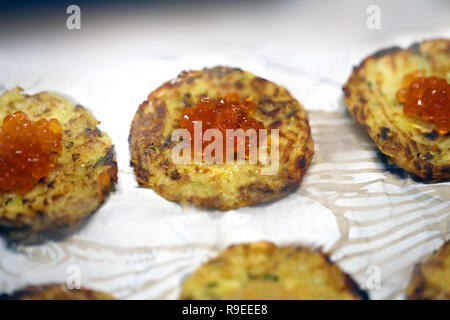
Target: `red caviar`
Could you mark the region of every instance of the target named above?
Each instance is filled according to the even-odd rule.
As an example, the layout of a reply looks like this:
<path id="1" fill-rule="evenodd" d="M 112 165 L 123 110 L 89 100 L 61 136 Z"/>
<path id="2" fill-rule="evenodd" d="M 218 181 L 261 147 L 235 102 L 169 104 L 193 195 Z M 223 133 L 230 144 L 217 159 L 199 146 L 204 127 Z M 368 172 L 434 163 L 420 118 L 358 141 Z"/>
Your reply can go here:
<path id="1" fill-rule="evenodd" d="M 207 129 L 219 129 L 223 137 L 223 149 L 225 154 L 226 146 L 226 129 L 242 129 L 245 131 L 249 129 L 254 129 L 259 142 L 259 129 L 264 129 L 264 124 L 250 116 L 256 108 L 255 102 L 250 98 L 241 99 L 239 93 L 226 93 L 224 97 L 216 100 L 206 97 L 200 98 L 195 106 L 184 108 L 180 122 L 181 128 L 187 129 L 192 137 L 194 137 L 194 123 L 200 121 L 202 125 L 202 136 Z M 245 139 L 245 155 L 248 156 L 249 152 L 249 139 Z M 212 142 L 210 141 L 203 141 L 202 146 L 202 150 Z M 238 151 L 235 138 L 235 151 Z"/>
<path id="2" fill-rule="evenodd" d="M 410 117 L 417 118 L 434 123 L 438 134 L 443 135 L 447 134 L 450 130 L 450 85 L 445 79 L 438 77 L 424 77 L 422 71 L 418 70 L 404 76 L 401 90 L 397 91 L 396 97 L 399 102 L 404 104 L 404 114 Z"/>
<path id="3" fill-rule="evenodd" d="M 0 129 L 0 191 L 10 191 L 22 193 L 30 190 L 37 184 L 39 180 L 47 176 L 54 167 L 56 154 L 62 150 L 62 127 L 57 119 L 48 119 L 42 118 L 35 122 L 30 120 L 24 112 L 18 111 L 11 115 L 7 115 L 3 120 L 3 125 Z"/>

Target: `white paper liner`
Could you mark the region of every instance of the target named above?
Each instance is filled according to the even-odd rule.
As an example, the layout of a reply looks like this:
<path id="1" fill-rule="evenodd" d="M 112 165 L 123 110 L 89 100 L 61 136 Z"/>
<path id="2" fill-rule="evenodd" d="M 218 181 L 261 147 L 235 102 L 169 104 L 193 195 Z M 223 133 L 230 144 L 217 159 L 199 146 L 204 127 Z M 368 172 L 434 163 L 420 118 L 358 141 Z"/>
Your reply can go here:
<path id="1" fill-rule="evenodd" d="M 371 274 L 369 266 L 377 266 L 381 272 L 381 288 L 369 290 L 371 298 L 402 298 L 414 264 L 440 246 L 450 235 L 450 183 L 425 184 L 412 180 L 408 174 L 399 174 L 385 163 L 368 135 L 353 121 L 343 105 L 341 87 L 347 78 L 353 65 L 372 52 L 380 49 L 378 44 L 370 47 L 345 49 L 339 52 L 311 52 L 303 47 L 262 45 L 253 51 L 240 51 L 227 55 L 204 53 L 173 55 L 171 48 L 155 47 L 150 43 L 141 43 L 141 50 L 125 50 L 117 54 L 123 58 L 116 58 L 104 52 L 94 52 L 87 57 L 72 56 L 65 51 L 63 60 L 56 52 L 54 56 L 36 54 L 25 62 L 16 57 L 14 51 L 5 50 L 0 56 L 0 89 L 21 85 L 30 93 L 45 90 L 57 91 L 75 98 L 81 104 L 89 108 L 102 123 L 101 128 L 109 134 L 115 144 L 119 166 L 119 181 L 117 189 L 97 212 L 76 229 L 62 232 L 62 237 L 52 237 L 59 232 L 44 236 L 45 243 L 8 245 L 6 239 L 0 239 L 0 291 L 11 292 L 26 285 L 66 281 L 68 266 L 79 265 L 83 286 L 108 292 L 122 299 L 177 299 L 183 278 L 205 261 L 230 244 L 267 239 L 278 244 L 304 244 L 330 251 L 333 259 L 365 289 Z M 138 106 L 151 90 L 185 69 L 196 69 L 220 64 L 240 67 L 287 87 L 308 110 L 316 147 L 314 161 L 298 191 L 276 202 L 225 212 L 185 209 L 160 197 L 153 190 L 138 188 L 129 164 L 128 135 L 129 125 Z M 406 44 L 423 39 L 424 35 L 409 35 L 387 41 L 386 44 Z M 450 33 L 447 28 L 432 34 L 449 37 Z"/>

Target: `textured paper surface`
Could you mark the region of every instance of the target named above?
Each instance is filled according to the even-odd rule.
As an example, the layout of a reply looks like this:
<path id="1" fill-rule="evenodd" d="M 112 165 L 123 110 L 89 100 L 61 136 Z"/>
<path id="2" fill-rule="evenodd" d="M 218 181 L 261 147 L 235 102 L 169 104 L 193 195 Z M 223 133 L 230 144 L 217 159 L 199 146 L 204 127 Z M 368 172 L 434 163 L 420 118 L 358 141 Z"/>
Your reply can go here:
<path id="1" fill-rule="evenodd" d="M 67 95 L 91 110 L 102 123 L 101 128 L 109 134 L 115 144 L 119 166 L 119 181 L 117 189 L 97 212 L 75 228 L 42 234 L 39 244 L 8 243 L 5 238 L 0 239 L 0 291 L 10 292 L 26 285 L 53 282 L 65 282 L 68 276 L 67 268 L 72 265 L 80 266 L 83 286 L 106 291 L 123 299 L 177 299 L 183 278 L 203 262 L 230 244 L 258 240 L 268 240 L 280 244 L 304 244 L 330 251 L 332 258 L 364 288 L 370 275 L 366 269 L 373 264 L 381 269 L 381 289 L 369 290 L 372 298 L 402 298 L 414 264 L 440 246 L 450 236 L 450 183 L 425 184 L 415 181 L 407 174 L 387 164 L 366 133 L 353 121 L 343 105 L 341 88 L 353 66 L 368 54 L 379 49 L 379 44 L 362 48 L 349 48 L 336 52 L 315 51 L 299 46 L 262 45 L 258 48 L 244 49 L 226 55 L 194 52 L 174 56 L 172 48 L 130 40 L 126 50 L 117 48 L 113 56 L 108 48 L 83 55 L 70 53 L 70 47 L 44 55 L 33 47 L 33 54 L 26 55 L 27 48 L 4 48 L 0 53 L 0 91 L 20 84 L 28 93 L 51 90 Z M 184 69 L 194 69 L 221 64 L 240 67 L 287 87 L 308 110 L 316 149 L 313 163 L 299 189 L 285 198 L 275 202 L 226 212 L 204 211 L 193 208 L 185 209 L 158 196 L 153 190 L 138 188 L 129 164 L 128 137 L 129 124 L 138 106 L 152 90 Z M 387 39 L 386 44 L 407 44 L 422 39 L 424 35 L 411 35 L 395 39 Z M 450 36 L 449 29 L 435 31 L 433 35 Z"/>

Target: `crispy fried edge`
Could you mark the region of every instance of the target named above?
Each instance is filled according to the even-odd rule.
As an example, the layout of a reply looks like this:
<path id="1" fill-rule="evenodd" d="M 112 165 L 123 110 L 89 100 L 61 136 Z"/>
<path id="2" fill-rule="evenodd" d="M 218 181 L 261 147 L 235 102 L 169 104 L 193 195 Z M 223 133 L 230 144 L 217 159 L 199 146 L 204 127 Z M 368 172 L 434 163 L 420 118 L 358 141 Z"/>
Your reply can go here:
<path id="1" fill-rule="evenodd" d="M 370 112 L 370 108 L 367 104 L 368 100 L 364 92 L 372 89 L 367 85 L 366 89 L 362 90 L 353 88 L 353 83 L 365 82 L 365 68 L 368 61 L 375 61 L 385 56 L 392 56 L 400 54 L 422 54 L 419 47 L 423 43 L 443 41 L 448 42 L 450 47 L 450 40 L 442 38 L 438 39 L 426 40 L 421 43 L 413 43 L 408 49 L 403 49 L 397 46 L 380 50 L 365 58 L 358 66 L 354 67 L 351 76 L 343 87 L 344 96 L 344 100 L 347 107 L 354 119 L 358 121 L 366 130 L 378 147 L 389 159 L 393 159 L 400 167 L 422 179 L 428 182 L 435 182 L 450 179 L 450 165 L 437 165 L 430 161 L 415 156 L 417 153 L 417 145 L 414 141 L 409 144 L 402 144 L 396 134 L 405 134 L 402 132 L 393 132 L 387 127 L 381 127 L 379 132 L 371 131 L 367 124 L 366 120 Z M 403 161 L 403 157 L 393 157 L 388 154 L 410 154 L 412 159 Z M 405 137 L 405 141 L 411 140 Z"/>
<path id="2" fill-rule="evenodd" d="M 433 299 L 433 297 L 427 296 L 424 295 L 428 284 L 422 271 L 422 266 L 430 262 L 429 260 L 437 256 L 441 252 L 445 251 L 446 248 L 450 246 L 450 240 L 446 241 L 438 250 L 434 251 L 432 255 L 424 262 L 417 263 L 414 267 L 410 281 L 406 289 L 406 296 L 408 300 L 418 300 Z"/>
<path id="3" fill-rule="evenodd" d="M 34 296 L 33 300 L 41 300 L 45 294 L 47 290 L 51 290 L 56 289 L 62 292 L 65 290 L 69 290 L 62 284 L 47 284 L 39 286 L 35 285 L 28 286 L 22 289 L 16 291 L 11 294 L 0 294 L 0 300 L 20 300 Z M 107 299 L 105 300 L 115 300 L 114 297 L 107 293 L 89 289 L 82 288 L 73 290 L 78 294 L 83 295 L 89 300 L 97 300 L 102 297 Z M 106 299 L 100 299 L 101 301 Z"/>
<path id="4" fill-rule="evenodd" d="M 153 126 L 152 134 L 159 135 L 164 125 L 163 121 L 167 113 L 167 106 L 163 103 L 154 106 L 155 113 L 144 113 L 145 109 L 149 107 L 149 102 L 162 90 L 169 88 L 179 87 L 182 83 L 191 81 L 205 72 L 210 74 L 219 73 L 228 74 L 236 71 L 244 73 L 243 69 L 220 66 L 210 68 L 205 68 L 199 71 L 182 71 L 175 79 L 167 81 L 149 94 L 148 98 L 139 107 L 133 119 L 130 127 L 129 144 L 131 156 L 130 165 L 133 167 L 137 181 L 141 186 L 150 187 L 148 181 L 148 170 L 141 165 L 142 152 L 139 146 L 142 135 L 140 128 L 144 126 L 150 126 L 150 123 L 155 122 Z M 169 200 L 179 202 L 183 204 L 193 204 L 202 208 L 212 208 L 224 211 L 254 204 L 268 202 L 284 197 L 298 187 L 312 160 L 314 153 L 314 143 L 306 111 L 303 106 L 299 103 L 305 114 L 304 119 L 307 125 L 306 143 L 304 145 L 299 157 L 295 159 L 294 166 L 289 166 L 289 172 L 300 173 L 293 178 L 286 181 L 285 186 L 279 190 L 268 192 L 264 185 L 258 186 L 247 186 L 247 190 L 245 190 L 247 201 L 236 205 L 231 205 L 220 201 L 220 197 L 212 197 L 206 198 L 201 196 L 189 199 L 179 199 L 162 192 L 161 188 L 153 188 L 158 194 Z M 269 81 L 255 75 L 255 79 L 266 82 Z M 292 99 L 296 99 L 286 90 L 286 92 Z M 280 87 L 278 84 L 273 85 Z M 156 114 L 156 118 L 152 117 Z"/>

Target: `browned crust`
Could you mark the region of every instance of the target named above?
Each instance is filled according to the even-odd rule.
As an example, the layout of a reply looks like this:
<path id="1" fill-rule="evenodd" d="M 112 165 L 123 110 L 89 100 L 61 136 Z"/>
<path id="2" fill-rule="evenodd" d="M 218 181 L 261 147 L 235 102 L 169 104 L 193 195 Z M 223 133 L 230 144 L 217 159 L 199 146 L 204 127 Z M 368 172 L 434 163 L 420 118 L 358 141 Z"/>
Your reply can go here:
<path id="1" fill-rule="evenodd" d="M 355 298 L 362 300 L 369 300 L 369 296 L 367 292 L 368 291 L 363 290 L 358 284 L 349 274 L 345 272 L 341 269 L 341 273 L 344 275 L 346 284 L 346 288 L 353 294 Z M 313 250 L 320 254 L 327 262 L 330 266 L 332 266 L 336 264 L 331 260 L 329 252 L 324 252 L 321 248 L 317 248 Z M 300 246 L 297 246 L 298 250 L 310 250 L 309 248 Z"/>
<path id="2" fill-rule="evenodd" d="M 441 143 L 445 139 L 450 139 L 450 135 L 439 137 L 435 131 L 424 132 L 425 141 L 416 141 L 414 135 L 399 128 L 386 111 L 389 106 L 380 101 L 375 104 L 371 103 L 372 94 L 375 89 L 367 82 L 368 64 L 377 63 L 383 59 L 390 59 L 391 71 L 396 72 L 398 67 L 394 61 L 398 59 L 405 60 L 412 56 L 421 56 L 430 61 L 432 70 L 438 63 L 438 59 L 433 56 L 437 53 L 450 53 L 450 40 L 441 38 L 412 44 L 409 48 L 405 49 L 394 47 L 378 51 L 363 60 L 358 66 L 354 67 L 352 74 L 343 88 L 345 104 L 353 117 L 363 126 L 382 152 L 400 167 L 412 173 L 427 182 L 435 182 L 450 179 L 450 163 L 433 160 L 433 154 L 439 154 L 450 150 L 442 150 Z M 378 127 L 370 125 L 368 119 L 378 114 L 376 108 L 380 108 L 383 115 L 376 120 L 383 123 Z M 426 52 L 422 45 L 426 45 Z"/>
<path id="3" fill-rule="evenodd" d="M 0 300 L 114 300 L 114 297 L 106 293 L 83 288 L 70 290 L 65 285 L 59 284 L 45 284 L 47 285 L 33 286 L 28 286 L 9 295 L 0 295 Z"/>
<path id="4" fill-rule="evenodd" d="M 407 289 L 407 299 L 410 300 L 422 300 L 424 299 L 424 295 L 426 284 L 426 282 L 422 272 L 421 265 L 422 264 L 418 264 L 414 266 L 414 267 L 411 280 L 409 285 Z"/>
<path id="5" fill-rule="evenodd" d="M 361 300 L 369 300 L 369 296 L 367 292 L 359 286 L 357 282 L 347 273 L 342 270 L 343 276 L 344 274 L 347 289 L 351 292 L 352 292 L 355 297 Z M 330 253 L 322 251 L 321 247 L 314 250 L 321 254 L 328 263 L 330 265 L 335 265 L 335 263 L 331 260 L 330 255 Z"/>
<path id="6" fill-rule="evenodd" d="M 450 241 L 448 241 L 432 254 L 425 262 L 417 263 L 414 267 L 409 285 L 406 289 L 406 295 L 408 300 L 430 300 L 443 299 L 450 300 L 450 288 L 438 287 L 431 284 L 426 278 L 422 269 L 428 265 L 440 268 L 445 268 L 443 259 L 449 259 L 448 255 L 445 257 L 445 251 L 450 251 Z M 447 267 L 447 272 L 450 273 L 450 271 Z"/>
<path id="7" fill-rule="evenodd" d="M 165 149 L 170 149 L 173 145 L 170 139 L 171 129 L 179 128 L 179 118 L 169 116 L 175 108 L 159 97 L 163 92 L 174 91 L 185 85 L 195 85 L 196 80 L 202 78 L 211 79 L 211 82 L 219 82 L 220 90 L 227 91 L 238 91 L 245 88 L 244 84 L 237 78 L 245 73 L 241 69 L 225 67 L 215 67 L 210 69 L 206 68 L 200 71 L 183 71 L 176 79 L 168 81 L 148 95 L 148 99 L 140 105 L 131 124 L 129 139 L 131 156 L 131 161 L 138 183 L 143 186 L 152 188 L 167 199 L 206 208 L 214 208 L 222 210 L 227 210 L 247 205 L 270 201 L 282 197 L 297 188 L 312 159 L 314 151 L 314 145 L 306 113 L 302 106 L 283 87 L 277 86 L 262 78 L 255 76 L 248 85 L 257 94 L 261 94 L 257 98 L 258 106 L 257 111 L 258 115 L 264 118 L 267 126 L 280 129 L 280 139 L 284 138 L 294 143 L 298 136 L 303 139 L 301 149 L 289 150 L 290 145 L 283 149 L 280 146 L 280 161 L 284 162 L 276 176 L 276 183 L 271 183 L 269 179 L 261 179 L 255 183 L 241 184 L 239 191 L 239 200 L 231 204 L 223 199 L 219 189 L 214 195 L 175 193 L 173 189 L 190 183 L 192 176 L 182 174 L 175 164 L 168 159 L 160 156 L 160 152 Z M 154 170 L 149 166 L 149 162 L 159 163 L 158 170 L 164 171 L 164 175 L 171 178 L 170 185 L 152 182 Z M 189 91 L 179 93 L 184 106 L 190 106 L 196 102 L 197 97 L 193 97 Z M 268 96 L 263 93 L 270 86 L 275 86 L 272 96 Z M 297 131 L 289 130 L 283 131 L 289 122 Z M 232 82 L 227 79 L 234 77 Z"/>

